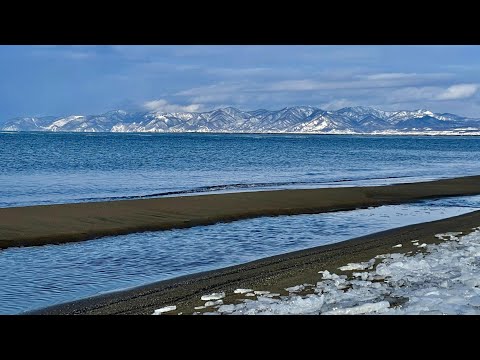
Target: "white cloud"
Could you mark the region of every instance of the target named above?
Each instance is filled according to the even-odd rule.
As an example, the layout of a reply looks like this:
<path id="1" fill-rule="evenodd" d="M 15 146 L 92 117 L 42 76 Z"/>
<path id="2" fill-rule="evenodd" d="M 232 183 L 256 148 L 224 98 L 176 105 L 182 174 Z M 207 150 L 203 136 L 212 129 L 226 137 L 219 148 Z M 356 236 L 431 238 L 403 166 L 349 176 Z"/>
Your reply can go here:
<path id="1" fill-rule="evenodd" d="M 449 78 L 453 75 L 449 73 L 395 73 L 380 73 L 365 75 L 360 75 L 359 77 L 364 79 L 378 81 L 401 80 L 409 80 L 412 82 L 418 82 L 436 80 L 440 80 Z"/>
<path id="2" fill-rule="evenodd" d="M 205 68 L 205 73 L 206 73 L 222 77 L 222 76 L 227 77 L 234 77 L 253 76 L 257 76 L 266 75 L 273 72 L 275 74 L 281 71 L 279 70 L 274 71 L 272 68 L 264 67 L 240 68 L 213 67 L 215 68 Z"/>
<path id="3" fill-rule="evenodd" d="M 423 74 L 411 73 L 378 73 L 369 75 L 359 74 L 356 75 L 352 74 L 350 76 L 339 79 L 330 78 L 323 76 L 323 78 L 290 80 L 273 82 L 266 86 L 266 90 L 273 91 L 297 91 L 328 90 L 340 90 L 344 91 L 348 89 L 361 89 L 400 88 L 411 87 L 417 85 L 430 85 L 442 80 L 449 78 L 452 74 L 444 73 L 427 73 Z"/>
<path id="4" fill-rule="evenodd" d="M 144 108 L 150 111 L 167 112 L 195 112 L 200 110 L 202 106 L 199 104 L 181 105 L 168 103 L 165 99 L 157 99 L 159 100 L 154 100 L 143 103 Z"/>
<path id="5" fill-rule="evenodd" d="M 436 96 L 436 100 L 453 100 L 471 97 L 471 96 L 475 94 L 479 86 L 475 84 L 458 84 L 449 87 L 445 90 Z"/>
<path id="6" fill-rule="evenodd" d="M 227 94 L 225 93 L 232 94 L 237 93 L 242 90 L 249 86 L 245 85 L 233 83 L 226 83 L 222 82 L 210 85 L 193 88 L 181 91 L 174 94 L 176 96 L 197 96 L 216 95 Z"/>
<path id="7" fill-rule="evenodd" d="M 418 74 L 414 73 L 380 73 L 376 74 L 372 74 L 363 76 L 365 79 L 372 80 L 377 80 L 408 79 L 418 77 Z"/>
<path id="8" fill-rule="evenodd" d="M 425 100 L 432 100 L 436 98 L 440 92 L 444 91 L 442 88 L 429 86 L 423 87 L 408 87 L 397 89 L 386 94 L 386 99 L 391 103 L 396 103 L 415 102 Z"/>
<path id="9" fill-rule="evenodd" d="M 357 103 L 347 99 L 343 98 L 342 99 L 334 100 L 321 104 L 320 108 L 327 110 L 337 110 L 346 107 L 350 107 L 358 105 Z"/>
<path id="10" fill-rule="evenodd" d="M 322 83 L 317 82 L 310 80 L 289 80 L 285 81 L 281 81 L 273 83 L 268 90 L 277 91 L 305 91 L 318 89 L 322 88 Z"/>

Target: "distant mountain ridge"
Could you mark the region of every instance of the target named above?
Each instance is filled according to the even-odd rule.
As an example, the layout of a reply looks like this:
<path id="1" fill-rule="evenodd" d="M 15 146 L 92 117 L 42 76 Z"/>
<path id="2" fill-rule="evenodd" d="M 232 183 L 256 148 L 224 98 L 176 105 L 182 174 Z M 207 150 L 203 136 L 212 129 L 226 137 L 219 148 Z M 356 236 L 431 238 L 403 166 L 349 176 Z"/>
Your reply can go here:
<path id="1" fill-rule="evenodd" d="M 428 134 L 463 135 L 480 135 L 480 119 L 469 118 L 447 113 L 434 113 L 428 110 L 400 111 L 385 111 L 369 107 L 360 106 L 343 108 L 335 111 L 328 111 L 310 106 L 294 106 L 276 110 L 264 110 L 244 111 L 231 107 L 221 108 L 206 112 L 128 112 L 121 110 L 115 110 L 99 115 L 75 115 L 64 117 L 51 116 L 14 118 L 0 125 L 1 131 L 52 131 L 81 132 L 212 132 L 237 133 L 309 133 L 332 134 Z"/>

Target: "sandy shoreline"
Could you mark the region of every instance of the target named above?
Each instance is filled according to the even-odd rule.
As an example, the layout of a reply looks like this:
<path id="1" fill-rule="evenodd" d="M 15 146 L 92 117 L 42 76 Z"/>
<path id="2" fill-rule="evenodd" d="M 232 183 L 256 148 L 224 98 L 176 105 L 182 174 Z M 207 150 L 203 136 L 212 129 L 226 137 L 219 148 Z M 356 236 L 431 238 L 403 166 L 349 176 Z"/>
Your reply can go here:
<path id="1" fill-rule="evenodd" d="M 195 306 L 203 305 L 199 298 L 206 293 L 222 291 L 228 293 L 225 302 L 234 302 L 240 297 L 231 293 L 237 288 L 248 288 L 271 291 L 285 294 L 284 288 L 308 282 L 315 284 L 321 277 L 318 271 L 323 270 L 336 271 L 338 267 L 351 262 L 367 261 L 379 254 L 392 252 L 392 246 L 402 243 L 403 247 L 394 252 L 419 251 L 410 241 L 415 240 L 427 243 L 437 243 L 441 241 L 433 235 L 452 231 L 467 234 L 480 225 L 480 210 L 470 213 L 442 220 L 412 225 L 381 232 L 342 242 L 289 253 L 222 269 L 182 277 L 124 291 L 103 295 L 31 312 L 38 314 L 152 314 L 154 310 L 169 305 L 177 305 L 177 312 L 192 313 Z"/>
<path id="2" fill-rule="evenodd" d="M 0 208 L 0 249 L 15 246 L 30 246 L 87 240 L 110 235 L 117 235 L 145 231 L 163 230 L 189 227 L 263 216 L 304 214 L 356 209 L 364 207 L 413 202 L 421 199 L 480 194 L 480 175 L 435 181 L 382 186 L 310 189 L 306 190 L 284 190 L 236 193 L 149 199 L 21 207 L 13 208 Z"/>

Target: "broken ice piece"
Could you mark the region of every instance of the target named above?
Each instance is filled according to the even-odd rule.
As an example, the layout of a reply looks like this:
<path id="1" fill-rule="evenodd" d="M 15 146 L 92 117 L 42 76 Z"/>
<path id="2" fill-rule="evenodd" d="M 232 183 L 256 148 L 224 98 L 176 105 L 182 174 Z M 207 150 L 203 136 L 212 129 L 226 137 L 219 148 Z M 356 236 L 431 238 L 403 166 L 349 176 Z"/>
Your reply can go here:
<path id="1" fill-rule="evenodd" d="M 254 291 L 254 294 L 259 295 L 265 295 L 270 294 L 270 291 Z"/>
<path id="2" fill-rule="evenodd" d="M 244 289 L 240 288 L 233 291 L 235 292 L 233 293 L 238 294 L 243 294 L 248 293 L 254 291 L 251 289 Z"/>
<path id="3" fill-rule="evenodd" d="M 376 260 L 372 259 L 371 260 L 367 262 L 355 263 L 349 263 L 346 265 L 338 268 L 342 271 L 357 270 L 364 270 L 374 265 L 375 261 Z"/>
<path id="4" fill-rule="evenodd" d="M 263 295 L 263 296 L 269 298 L 278 297 L 281 295 L 278 293 L 271 293 L 267 294 Z"/>
<path id="5" fill-rule="evenodd" d="M 168 306 L 157 309 L 156 309 L 152 315 L 161 315 L 162 313 L 171 311 L 176 310 L 176 306 L 174 305 L 172 306 Z"/>
<path id="6" fill-rule="evenodd" d="M 235 305 L 231 304 L 229 305 L 223 305 L 219 307 L 217 311 L 219 312 L 223 312 L 227 313 L 232 312 L 235 310 Z"/>
<path id="7" fill-rule="evenodd" d="M 417 247 L 422 248 L 423 248 L 427 246 L 427 244 L 425 243 L 423 243 Z"/>
<path id="8" fill-rule="evenodd" d="M 286 291 L 291 292 L 299 292 L 305 289 L 305 286 L 303 285 L 296 285 L 298 286 L 288 287 L 290 288 L 285 288 Z"/>
<path id="9" fill-rule="evenodd" d="M 392 246 L 392 248 L 401 248 L 402 246 L 402 244 L 399 244 Z"/>
<path id="10" fill-rule="evenodd" d="M 343 308 L 331 310 L 326 312 L 322 313 L 322 315 L 350 315 L 363 314 L 367 314 L 384 310 L 390 308 L 390 303 L 387 301 L 381 301 L 376 303 L 366 303 L 348 308 Z"/>
<path id="11" fill-rule="evenodd" d="M 205 303 L 205 307 L 208 307 L 217 305 L 221 305 L 223 304 L 223 300 L 216 300 L 214 301 L 208 301 Z"/>
<path id="12" fill-rule="evenodd" d="M 214 293 L 206 295 L 203 295 L 201 298 L 201 300 L 206 301 L 213 300 L 217 300 L 221 299 L 225 297 L 225 293 L 223 292 L 219 292 L 221 293 Z"/>

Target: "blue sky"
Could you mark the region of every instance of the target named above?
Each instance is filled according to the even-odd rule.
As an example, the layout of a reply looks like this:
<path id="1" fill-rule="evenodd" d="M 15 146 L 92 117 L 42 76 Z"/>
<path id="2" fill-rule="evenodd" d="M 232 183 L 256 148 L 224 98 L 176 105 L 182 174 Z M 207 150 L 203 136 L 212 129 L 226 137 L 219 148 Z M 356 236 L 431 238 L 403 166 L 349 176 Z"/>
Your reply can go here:
<path id="1" fill-rule="evenodd" d="M 448 112 L 480 118 L 480 46 L 191 46 L 123 46 L 0 46 L 0 122 L 16 116 L 96 114 L 115 109 L 174 111 L 180 110 L 201 111 L 224 106 L 234 106 L 244 110 L 251 110 L 260 108 L 275 109 L 296 105 L 309 105 L 330 109 L 358 105 L 373 106 L 387 110 L 426 108 L 435 112 Z"/>

